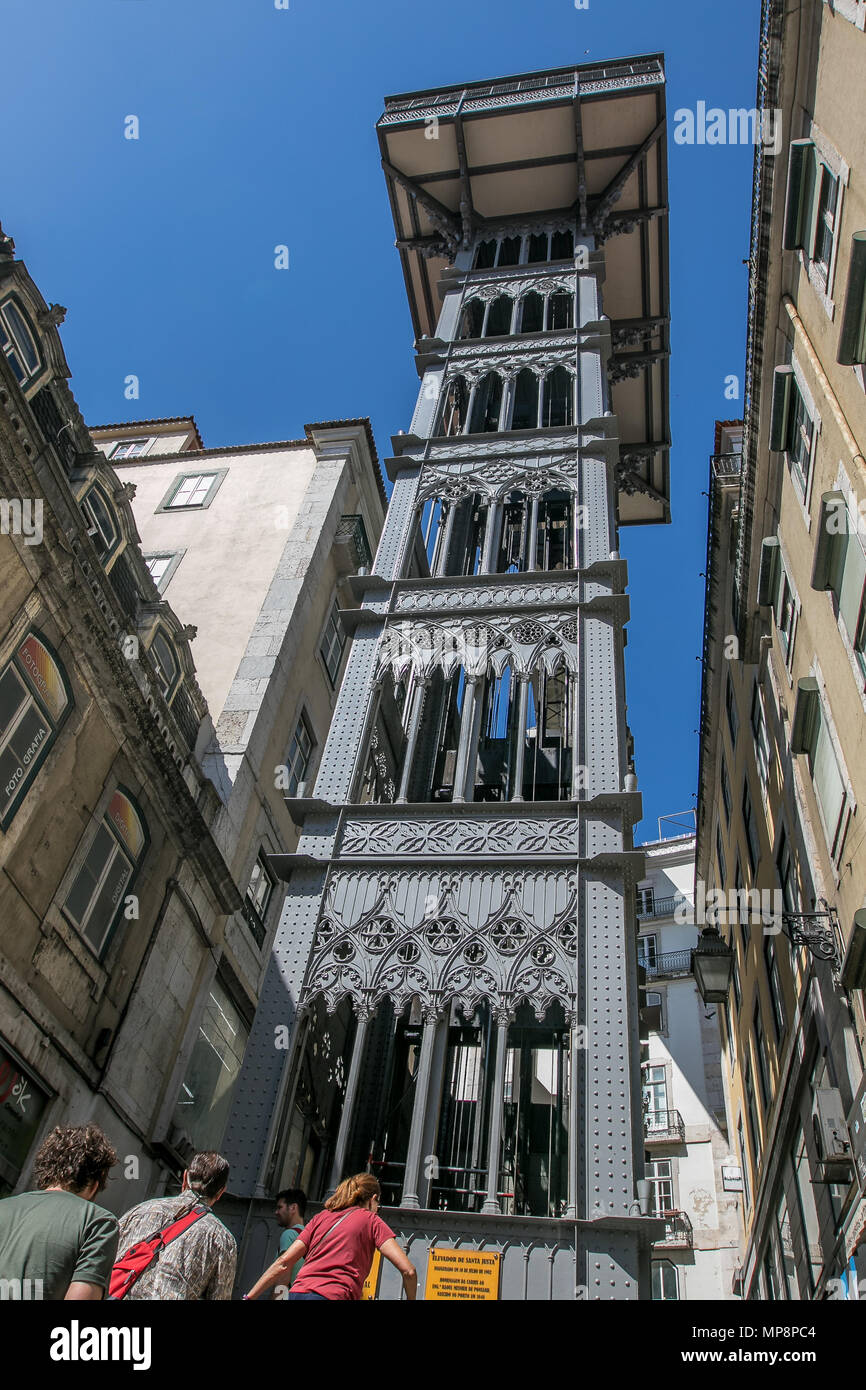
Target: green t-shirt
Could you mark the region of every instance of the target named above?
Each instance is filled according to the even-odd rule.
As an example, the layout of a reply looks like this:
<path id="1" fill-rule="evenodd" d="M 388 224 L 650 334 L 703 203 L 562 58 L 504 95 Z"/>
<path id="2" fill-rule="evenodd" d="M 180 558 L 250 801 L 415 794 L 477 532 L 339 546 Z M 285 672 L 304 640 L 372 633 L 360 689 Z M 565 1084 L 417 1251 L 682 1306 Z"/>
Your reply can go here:
<path id="1" fill-rule="evenodd" d="M 279 1244 L 279 1253 L 282 1254 L 286 1252 L 298 1237 L 303 1229 L 303 1225 L 295 1225 L 284 1230 L 281 1234 Z M 289 1288 L 293 1284 L 303 1264 L 303 1260 L 300 1260 L 292 1269 L 289 1279 Z"/>
<path id="2" fill-rule="evenodd" d="M 99 1285 L 107 1289 L 118 1246 L 118 1224 L 115 1215 L 69 1191 L 32 1191 L 0 1200 L 0 1280 L 42 1280 L 42 1299 L 62 1300 L 70 1284 L 76 1281 Z"/>

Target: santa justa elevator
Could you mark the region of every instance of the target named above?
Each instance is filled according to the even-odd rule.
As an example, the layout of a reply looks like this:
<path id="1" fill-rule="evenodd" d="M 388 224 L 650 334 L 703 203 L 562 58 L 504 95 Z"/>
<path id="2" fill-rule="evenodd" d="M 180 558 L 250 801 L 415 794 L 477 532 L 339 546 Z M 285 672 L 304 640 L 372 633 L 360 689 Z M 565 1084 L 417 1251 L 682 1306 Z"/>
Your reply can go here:
<path id="1" fill-rule="evenodd" d="M 420 391 L 410 430 L 392 439 L 390 508 L 372 570 L 350 580 L 361 607 L 342 612 L 352 642 L 334 719 L 313 786 L 289 803 L 302 831 L 297 853 L 271 861 L 290 887 L 232 1108 L 226 1143 L 236 1195 L 254 1200 L 296 1183 L 320 1200 L 348 1172 L 371 1169 L 381 1180 L 387 1217 L 423 1275 L 431 1246 L 499 1252 L 499 1298 L 648 1298 L 649 1251 L 658 1225 L 640 1214 L 643 1144 L 634 886 L 643 869 L 631 832 L 640 814 L 625 701 L 626 564 L 619 558 L 618 527 L 669 521 L 667 206 L 663 61 L 653 55 L 388 98 L 377 129 L 415 332 Z M 389 1267 L 382 1273 L 379 1297 L 400 1295 Z"/>

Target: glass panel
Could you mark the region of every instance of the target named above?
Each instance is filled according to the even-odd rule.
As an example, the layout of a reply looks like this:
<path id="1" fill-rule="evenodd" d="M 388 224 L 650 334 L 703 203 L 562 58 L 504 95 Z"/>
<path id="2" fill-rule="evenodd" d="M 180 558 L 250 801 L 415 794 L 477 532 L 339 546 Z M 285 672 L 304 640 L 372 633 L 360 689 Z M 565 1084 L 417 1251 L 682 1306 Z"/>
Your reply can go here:
<path id="1" fill-rule="evenodd" d="M 528 263 L 537 263 L 546 262 L 549 258 L 549 237 L 547 233 L 533 234 L 529 237 L 528 258 Z"/>
<path id="2" fill-rule="evenodd" d="M 511 428 L 515 430 L 533 429 L 537 428 L 538 416 L 538 394 L 539 384 L 538 379 L 532 371 L 525 369 L 518 374 L 516 386 Z"/>
<path id="3" fill-rule="evenodd" d="M 116 847 L 116 842 L 106 826 L 100 825 L 97 830 L 92 843 L 70 889 L 64 904 L 64 911 L 79 928 L 86 923 L 88 908 L 95 894 L 96 888 Z"/>
<path id="4" fill-rule="evenodd" d="M 40 359 L 33 338 L 23 316 L 13 301 L 7 301 L 3 307 L 3 315 L 16 346 L 29 375 L 33 374 L 39 369 Z"/>
<path id="5" fill-rule="evenodd" d="M 543 331 L 544 325 L 544 301 L 542 296 L 533 290 L 526 294 L 521 302 L 521 311 L 520 332 L 525 333 L 534 333 Z"/>
<path id="6" fill-rule="evenodd" d="M 551 254 L 551 260 L 569 259 L 573 257 L 574 251 L 574 241 L 573 234 L 570 230 L 555 232 L 552 237 Z"/>
<path id="7" fill-rule="evenodd" d="M 491 305 L 488 313 L 485 336 L 504 336 L 510 334 L 513 309 L 513 300 L 507 296 L 499 296 Z"/>
<path id="8" fill-rule="evenodd" d="M 117 847 L 82 933 L 98 954 L 104 947 L 108 933 L 113 924 L 126 887 L 132 875 L 132 865 Z"/>
<path id="9" fill-rule="evenodd" d="M 0 1198 L 11 1194 L 32 1144 L 41 1126 L 42 1117 L 48 1098 L 10 1054 L 0 1047 Z"/>
<path id="10" fill-rule="evenodd" d="M 186 1132 L 197 1150 L 219 1150 L 235 1085 L 239 1074 L 248 1032 L 242 1017 L 219 980 L 214 980 L 175 1110 L 175 1123 Z"/>
<path id="11" fill-rule="evenodd" d="M 498 266 L 508 266 L 517 265 L 520 259 L 521 237 L 507 237 L 502 240 L 499 249 L 499 254 L 497 262 Z"/>
<path id="12" fill-rule="evenodd" d="M 14 728 L 7 736 L 0 757 L 0 810 L 4 815 L 12 802 L 37 766 L 41 749 L 50 735 L 51 727 L 34 701 L 32 700 L 20 716 Z"/>

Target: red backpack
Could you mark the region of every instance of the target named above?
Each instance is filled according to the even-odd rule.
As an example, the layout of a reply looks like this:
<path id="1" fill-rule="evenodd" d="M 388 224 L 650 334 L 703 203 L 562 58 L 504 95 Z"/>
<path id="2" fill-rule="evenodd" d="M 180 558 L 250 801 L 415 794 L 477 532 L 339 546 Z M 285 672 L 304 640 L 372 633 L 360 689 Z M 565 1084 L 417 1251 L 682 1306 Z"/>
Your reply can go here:
<path id="1" fill-rule="evenodd" d="M 111 1300 L 120 1300 L 125 1297 L 138 1279 L 158 1257 L 164 1247 L 179 1236 L 211 1210 L 207 1205 L 197 1203 L 192 1209 L 153 1235 L 136 1243 L 113 1265 L 107 1298 Z"/>

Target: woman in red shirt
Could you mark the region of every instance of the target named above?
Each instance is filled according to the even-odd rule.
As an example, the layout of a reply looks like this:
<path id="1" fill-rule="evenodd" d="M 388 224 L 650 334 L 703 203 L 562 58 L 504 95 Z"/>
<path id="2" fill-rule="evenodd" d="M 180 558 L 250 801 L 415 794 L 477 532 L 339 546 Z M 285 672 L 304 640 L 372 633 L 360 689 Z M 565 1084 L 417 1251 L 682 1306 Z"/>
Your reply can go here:
<path id="1" fill-rule="evenodd" d="M 416 1299 L 417 1277 L 415 1269 L 404 1253 L 391 1230 L 378 1215 L 381 1193 L 378 1180 L 370 1174 L 362 1173 L 344 1180 L 319 1214 L 307 1224 L 293 1243 L 265 1272 L 245 1297 L 255 1299 L 281 1282 L 286 1283 L 293 1266 L 301 1259 L 305 1262 L 288 1295 L 289 1300 L 351 1301 L 360 1299 L 364 1282 L 370 1270 L 376 1248 L 395 1266 L 402 1276 L 407 1299 Z"/>

